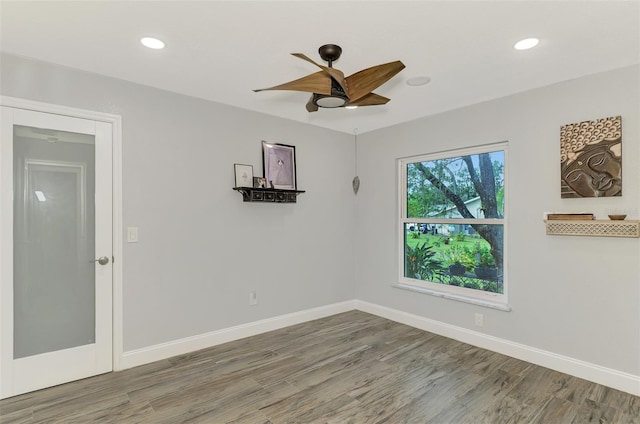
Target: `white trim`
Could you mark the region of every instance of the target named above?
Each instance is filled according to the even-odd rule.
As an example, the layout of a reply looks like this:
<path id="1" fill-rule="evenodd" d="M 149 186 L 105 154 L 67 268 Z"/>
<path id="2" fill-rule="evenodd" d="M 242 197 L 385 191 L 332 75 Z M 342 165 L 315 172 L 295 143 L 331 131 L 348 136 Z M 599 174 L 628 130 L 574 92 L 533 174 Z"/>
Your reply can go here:
<path id="1" fill-rule="evenodd" d="M 13 121 L 15 110 L 10 108 L 0 107 L 2 118 L 0 127 L 0 149 L 2 153 L 0 157 L 0 204 L 0 292 L 4 292 L 0 297 L 0 349 L 4 349 L 8 352 L 14 352 L 13 337 L 14 320 L 13 311 L 13 284 L 3 285 L 2 281 L 13 281 L 13 261 L 3 259 L 9 256 L 8 252 L 13 252 L 13 217 L 14 213 L 13 162 L 13 126 L 6 123 Z M 0 354 L 0 399 L 10 396 L 13 392 L 14 369 L 12 355 Z"/>
<path id="2" fill-rule="evenodd" d="M 81 118 L 96 121 L 107 122 L 112 123 L 117 120 L 121 120 L 121 116 L 106 113 L 87 110 L 35 101 L 7 96 L 0 95 L 0 105 L 7 106 L 19 109 L 23 109 L 32 111 L 55 114 L 77 118 Z"/>
<path id="3" fill-rule="evenodd" d="M 533 347 L 492 336 L 402 311 L 363 301 L 355 300 L 356 309 L 420 329 L 440 335 L 528 362 L 600 384 L 635 395 L 640 397 L 640 376 L 627 373 Z"/>
<path id="4" fill-rule="evenodd" d="M 122 131 L 121 118 L 119 116 L 112 122 L 113 128 L 113 170 L 112 174 L 113 180 L 113 197 L 112 202 L 113 214 L 112 218 L 113 238 L 113 254 L 112 258 L 113 272 L 113 369 L 115 371 L 122 369 L 120 362 L 124 351 L 124 318 L 123 301 L 124 297 L 123 290 L 123 209 L 122 164 Z"/>
<path id="5" fill-rule="evenodd" d="M 393 287 L 397 288 L 421 293 L 429 295 L 476 305 L 507 312 L 509 312 L 513 309 L 507 304 L 505 304 L 477 298 L 445 292 L 441 290 L 434 290 L 424 287 L 412 284 L 397 283 L 392 285 Z"/>
<path id="6" fill-rule="evenodd" d="M 349 311 L 356 309 L 356 301 L 352 300 L 323 306 L 315 308 L 274 317 L 235 326 L 207 333 L 130 351 L 124 353 L 120 361 L 121 369 L 125 369 L 183 354 L 271 331 L 325 317 Z"/>
<path id="7" fill-rule="evenodd" d="M 7 96 L 0 96 L 0 105 L 21 109 L 86 119 L 108 123 L 112 124 L 113 162 L 113 198 L 112 202 L 113 218 L 113 251 L 113 297 L 113 370 L 121 369 L 120 362 L 123 352 L 123 261 L 123 251 L 122 186 L 122 131 L 121 116 L 40 102 Z"/>

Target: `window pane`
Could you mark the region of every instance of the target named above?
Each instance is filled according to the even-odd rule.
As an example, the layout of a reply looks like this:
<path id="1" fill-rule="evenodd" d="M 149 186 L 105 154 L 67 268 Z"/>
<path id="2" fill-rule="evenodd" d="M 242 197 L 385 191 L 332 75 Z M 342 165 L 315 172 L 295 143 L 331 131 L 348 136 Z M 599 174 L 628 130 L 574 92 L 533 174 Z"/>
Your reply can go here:
<path id="1" fill-rule="evenodd" d="M 503 293 L 503 225 L 495 224 L 473 224 L 404 223 L 404 277 L 414 279 L 490 292 Z"/>
<path id="2" fill-rule="evenodd" d="M 504 150 L 478 154 L 411 163 L 407 163 L 407 202 L 406 209 L 408 218 L 462 218 L 469 219 L 502 218 L 504 214 Z"/>

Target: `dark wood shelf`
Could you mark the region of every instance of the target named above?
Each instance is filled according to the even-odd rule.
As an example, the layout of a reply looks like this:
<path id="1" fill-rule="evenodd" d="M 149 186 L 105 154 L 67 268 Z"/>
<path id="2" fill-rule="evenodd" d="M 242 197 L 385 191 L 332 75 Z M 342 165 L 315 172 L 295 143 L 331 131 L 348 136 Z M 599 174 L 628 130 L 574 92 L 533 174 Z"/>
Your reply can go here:
<path id="1" fill-rule="evenodd" d="M 274 189 L 266 188 L 240 187 L 235 187 L 232 189 L 239 192 L 242 194 L 244 202 L 261 202 L 284 203 L 296 203 L 298 195 L 306 192 L 302 190 Z"/>

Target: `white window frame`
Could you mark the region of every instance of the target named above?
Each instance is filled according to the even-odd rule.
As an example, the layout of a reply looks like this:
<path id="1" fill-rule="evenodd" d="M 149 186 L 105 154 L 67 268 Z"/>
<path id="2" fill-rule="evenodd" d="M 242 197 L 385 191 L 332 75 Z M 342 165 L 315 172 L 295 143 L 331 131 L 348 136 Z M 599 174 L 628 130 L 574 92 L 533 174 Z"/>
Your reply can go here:
<path id="1" fill-rule="evenodd" d="M 501 310 L 510 310 L 508 303 L 508 259 L 507 236 L 508 232 L 507 219 L 507 205 L 509 197 L 507 191 L 508 141 L 498 143 L 408 157 L 398 159 L 397 164 L 399 176 L 398 180 L 399 188 L 398 192 L 399 218 L 397 227 L 398 253 L 398 283 L 396 287 L 415 291 Z M 495 293 L 410 278 L 404 277 L 405 245 L 405 224 L 409 223 L 462 224 L 472 224 L 478 221 L 487 224 L 501 224 L 503 228 L 503 274 L 503 293 Z M 469 219 L 457 218 L 453 219 L 439 218 L 423 218 L 407 217 L 407 164 L 456 157 L 472 155 L 503 150 L 504 154 L 504 206 L 503 217 L 499 219 Z"/>

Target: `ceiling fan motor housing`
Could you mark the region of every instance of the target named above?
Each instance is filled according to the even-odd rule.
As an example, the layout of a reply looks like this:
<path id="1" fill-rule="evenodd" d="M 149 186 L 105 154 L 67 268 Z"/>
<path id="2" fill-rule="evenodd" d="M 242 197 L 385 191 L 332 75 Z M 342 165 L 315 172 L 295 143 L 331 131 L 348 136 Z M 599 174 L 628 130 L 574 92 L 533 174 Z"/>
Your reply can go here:
<path id="1" fill-rule="evenodd" d="M 321 46 L 318 50 L 320 56 L 324 61 L 328 62 L 328 66 L 332 68 L 332 62 L 338 60 L 341 55 L 342 51 L 341 47 L 337 45 L 333 44 L 328 44 Z"/>
<path id="2" fill-rule="evenodd" d="M 331 95 L 320 94 L 314 93 L 313 98 L 313 103 L 319 107 L 328 108 L 335 108 L 344 106 L 349 103 L 349 98 L 340 85 L 332 78 L 331 81 Z"/>

